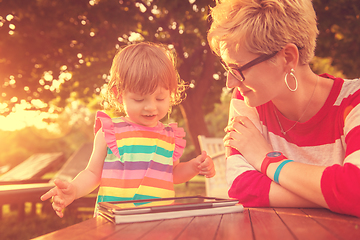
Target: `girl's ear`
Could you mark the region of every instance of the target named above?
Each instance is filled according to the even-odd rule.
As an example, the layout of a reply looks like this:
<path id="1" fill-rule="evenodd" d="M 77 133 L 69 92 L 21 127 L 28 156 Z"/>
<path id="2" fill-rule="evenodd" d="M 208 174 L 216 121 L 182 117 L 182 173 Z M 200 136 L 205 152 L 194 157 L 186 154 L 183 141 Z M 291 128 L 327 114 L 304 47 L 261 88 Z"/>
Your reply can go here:
<path id="1" fill-rule="evenodd" d="M 118 101 L 118 102 L 122 104 L 122 97 L 121 93 L 120 95 L 116 86 L 113 86 L 111 89 L 111 90 L 115 96 L 115 97 Z"/>
<path id="2" fill-rule="evenodd" d="M 118 94 L 117 97 L 117 101 L 121 104 L 123 104 L 123 101 L 122 94 Z"/>
<path id="3" fill-rule="evenodd" d="M 286 68 L 290 70 L 291 69 L 295 69 L 298 63 L 299 59 L 299 52 L 298 48 L 295 44 L 289 43 L 283 49 L 285 58 L 285 62 Z"/>

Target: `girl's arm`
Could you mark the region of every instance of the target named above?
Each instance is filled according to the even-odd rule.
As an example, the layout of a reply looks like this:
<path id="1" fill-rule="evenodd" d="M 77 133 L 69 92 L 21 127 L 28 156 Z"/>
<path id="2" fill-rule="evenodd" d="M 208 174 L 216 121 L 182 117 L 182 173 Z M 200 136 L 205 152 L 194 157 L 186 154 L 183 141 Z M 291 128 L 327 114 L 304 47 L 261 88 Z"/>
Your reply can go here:
<path id="1" fill-rule="evenodd" d="M 92 153 L 88 164 L 86 168 L 75 177 L 71 183 L 73 185 L 76 187 L 76 194 L 75 199 L 82 197 L 86 195 L 92 191 L 99 185 L 101 177 L 104 160 L 107 154 L 107 144 L 104 137 L 104 134 L 101 130 L 96 133 L 94 140 L 94 144 Z"/>
<path id="2" fill-rule="evenodd" d="M 63 217 L 62 210 L 76 199 L 81 197 L 89 193 L 96 188 L 99 184 L 101 177 L 102 168 L 103 164 L 106 154 L 107 145 L 102 131 L 98 131 L 95 136 L 94 143 L 93 151 L 89 161 L 88 166 L 75 177 L 71 183 L 62 182 L 62 181 L 58 179 L 54 181 L 56 186 L 40 197 L 42 201 L 44 201 L 52 197 L 53 199 L 53 208 L 56 212 L 59 217 Z"/>
<path id="3" fill-rule="evenodd" d="M 203 151 L 202 154 L 194 158 L 187 162 L 181 162 L 180 164 L 179 160 L 175 161 L 173 164 L 173 180 L 174 184 L 177 184 L 186 182 L 198 174 L 202 174 L 206 176 L 207 177 L 213 177 L 215 174 L 215 170 L 214 165 L 212 159 L 208 156 L 207 155 L 205 151 Z"/>

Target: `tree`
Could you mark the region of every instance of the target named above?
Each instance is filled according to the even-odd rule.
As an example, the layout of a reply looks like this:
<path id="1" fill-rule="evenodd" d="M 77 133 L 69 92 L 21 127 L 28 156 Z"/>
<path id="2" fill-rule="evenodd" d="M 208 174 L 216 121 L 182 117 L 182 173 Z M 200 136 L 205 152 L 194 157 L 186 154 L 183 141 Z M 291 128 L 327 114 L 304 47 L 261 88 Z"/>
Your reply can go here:
<path id="1" fill-rule="evenodd" d="M 318 27 L 320 32 L 318 38 L 316 52 L 316 56 L 325 58 L 329 57 L 332 58 L 332 65 L 338 69 L 342 70 L 345 75 L 350 78 L 360 77 L 360 57 L 359 59 L 360 51 L 360 5 L 358 0 L 314 0 L 313 2 L 318 20 Z"/>
<path id="2" fill-rule="evenodd" d="M 204 114 L 212 110 L 215 102 L 218 102 L 223 82 L 214 80 L 213 76 L 216 67 L 220 69 L 206 41 L 206 35 L 209 23 L 207 19 L 209 5 L 214 3 L 208 0 L 170 1 L 161 0 L 147 1 L 130 0 L 126 1 L 104 0 L 77 1 L 67 0 L 62 1 L 42 0 L 0 0 L 0 66 L 1 102 L 6 103 L 3 107 L 2 114 L 7 114 L 12 111 L 14 105 L 24 101 L 31 103 L 31 109 L 39 109 L 54 112 L 63 108 L 72 99 L 81 99 L 85 102 L 89 102 L 99 91 L 107 79 L 112 60 L 118 48 L 135 41 L 145 41 L 159 42 L 173 46 L 177 53 L 179 74 L 190 86 L 187 92 L 187 98 L 180 106 L 181 112 L 185 120 L 188 131 L 191 135 L 193 142 L 197 142 L 197 134 L 209 135 L 204 119 Z M 35 99 L 40 99 L 46 104 L 42 106 L 36 104 Z M 218 78 L 223 78 L 219 71 Z"/>
<path id="3" fill-rule="evenodd" d="M 216 4 L 213 0 L 83 0 L 65 0 L 61 1 L 49 0 L 0 0 L 0 114 L 8 114 L 16 104 L 25 101 L 31 103 L 30 108 L 53 112 L 59 111 L 74 99 L 80 99 L 86 103 L 98 95 L 107 78 L 112 59 L 118 48 L 134 41 L 146 41 L 160 42 L 173 46 L 178 56 L 178 67 L 180 75 L 191 87 L 187 92 L 187 98 L 179 107 L 193 142 L 197 143 L 196 137 L 200 134 L 209 135 L 203 116 L 213 110 L 214 103 L 219 101 L 224 76 L 219 63 L 211 52 L 206 40 L 206 35 L 209 25 L 207 17 L 210 5 Z M 320 57 L 332 57 L 332 64 L 343 71 L 346 76 L 355 77 L 360 75 L 359 64 L 360 41 L 359 34 L 360 28 L 358 0 L 313 0 L 314 6 L 318 16 L 320 33 L 315 54 Z M 40 98 L 45 104 L 38 104 Z M 220 80 L 215 81 L 213 76 Z"/>

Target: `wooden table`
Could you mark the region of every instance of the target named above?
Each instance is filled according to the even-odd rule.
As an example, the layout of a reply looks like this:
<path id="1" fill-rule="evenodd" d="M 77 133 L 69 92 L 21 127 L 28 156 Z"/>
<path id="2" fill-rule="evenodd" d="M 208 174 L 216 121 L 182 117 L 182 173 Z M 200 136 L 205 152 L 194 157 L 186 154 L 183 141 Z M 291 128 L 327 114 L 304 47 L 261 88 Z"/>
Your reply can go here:
<path id="1" fill-rule="evenodd" d="M 87 239 L 153 239 L 159 240 L 170 239 L 184 240 L 197 239 L 230 239 L 243 240 L 264 239 L 268 240 L 277 239 L 285 240 L 290 239 L 302 240 L 300 239 L 310 240 L 314 239 L 319 240 L 323 239 L 330 240 L 334 239 L 355 240 L 360 239 L 360 218 L 336 214 L 324 209 L 258 208 L 245 208 L 244 213 L 238 213 L 208 216 L 183 218 L 167 220 L 136 223 L 115 225 L 100 216 L 54 232 L 36 238 L 37 240 L 50 239 L 54 240 Z"/>

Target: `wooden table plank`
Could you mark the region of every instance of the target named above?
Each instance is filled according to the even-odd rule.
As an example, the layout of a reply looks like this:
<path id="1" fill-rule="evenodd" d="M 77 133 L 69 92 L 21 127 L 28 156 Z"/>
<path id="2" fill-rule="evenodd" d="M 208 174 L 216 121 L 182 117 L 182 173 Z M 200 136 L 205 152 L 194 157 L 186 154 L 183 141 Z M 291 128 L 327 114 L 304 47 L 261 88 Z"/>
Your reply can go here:
<path id="1" fill-rule="evenodd" d="M 360 239 L 360 219 L 352 216 L 349 216 L 333 213 L 326 209 L 304 209 L 303 211 L 310 217 L 312 218 L 339 239 L 349 240 L 350 239 Z"/>
<path id="2" fill-rule="evenodd" d="M 251 225 L 250 221 L 249 210 L 245 209 L 243 213 L 224 214 L 221 220 L 219 228 L 215 239 L 218 240 L 223 240 L 221 239 L 228 240 L 239 240 L 237 239 L 248 240 L 253 239 L 253 234 Z"/>
<path id="3" fill-rule="evenodd" d="M 36 238 L 38 240 L 46 240 L 59 239 L 72 240 L 72 239 L 76 240 L 78 239 L 87 232 L 95 229 L 98 228 L 102 231 L 102 226 L 105 224 L 111 224 L 109 221 L 101 217 L 96 217 L 98 218 L 93 218 L 85 221 L 65 228 Z"/>
<path id="4" fill-rule="evenodd" d="M 181 234 L 177 239 L 177 240 L 206 239 L 214 239 L 214 237 L 219 226 L 219 225 L 222 215 L 212 215 L 210 216 L 199 216 L 195 217 L 187 227 Z"/>
<path id="5" fill-rule="evenodd" d="M 163 239 L 168 240 L 175 239 L 180 240 L 187 239 L 211 239 L 220 240 L 225 239 L 258 240 L 262 239 L 271 240 L 275 239 L 318 240 L 324 239 L 328 240 L 337 239 L 356 240 L 360 239 L 360 218 L 337 214 L 324 209 L 266 208 L 246 208 L 243 213 L 237 213 L 218 215 L 193 217 L 155 221 L 135 223 L 120 224 L 116 225 L 101 217 L 91 219 L 37 238 L 37 240 L 52 239 L 52 240 L 93 239 Z"/>
<path id="6" fill-rule="evenodd" d="M 118 231 L 126 227 L 126 224 L 120 225 L 116 225 L 113 223 L 109 221 L 108 222 L 102 225 L 100 226 L 102 227 L 97 227 L 93 229 L 89 230 L 78 236 L 77 237 L 76 239 L 82 240 L 95 239 L 104 239 Z M 100 218 L 104 219 L 100 216 L 96 217 L 99 218 Z"/>
<path id="7" fill-rule="evenodd" d="M 250 208 L 250 219 L 253 229 L 254 235 L 254 239 L 262 239 L 273 240 L 277 239 L 281 240 L 286 239 L 296 239 L 291 233 L 287 227 L 272 208 Z"/>
<path id="8" fill-rule="evenodd" d="M 125 227 L 123 227 L 119 230 L 117 229 L 115 233 L 108 237 L 107 237 L 103 239 L 109 240 L 114 239 L 118 240 L 119 239 L 124 239 L 129 240 L 138 239 L 144 236 L 149 233 L 149 232 L 163 221 L 164 220 L 159 220 L 159 221 L 139 222 L 138 223 L 120 224 L 116 225 L 120 227 L 125 224 Z"/>
<path id="9" fill-rule="evenodd" d="M 276 211 L 282 220 L 290 230 L 295 237 L 299 240 L 333 240 L 338 239 L 334 235 L 309 216 L 299 209 L 289 208 L 277 208 Z"/>
<path id="10" fill-rule="evenodd" d="M 193 217 L 185 217 L 187 218 L 170 219 L 162 222 L 154 228 L 151 231 L 141 238 L 141 240 L 147 240 L 145 239 L 152 240 L 157 239 L 166 240 L 170 240 L 174 239 L 181 234 L 181 233 L 190 223 L 193 219 Z"/>

